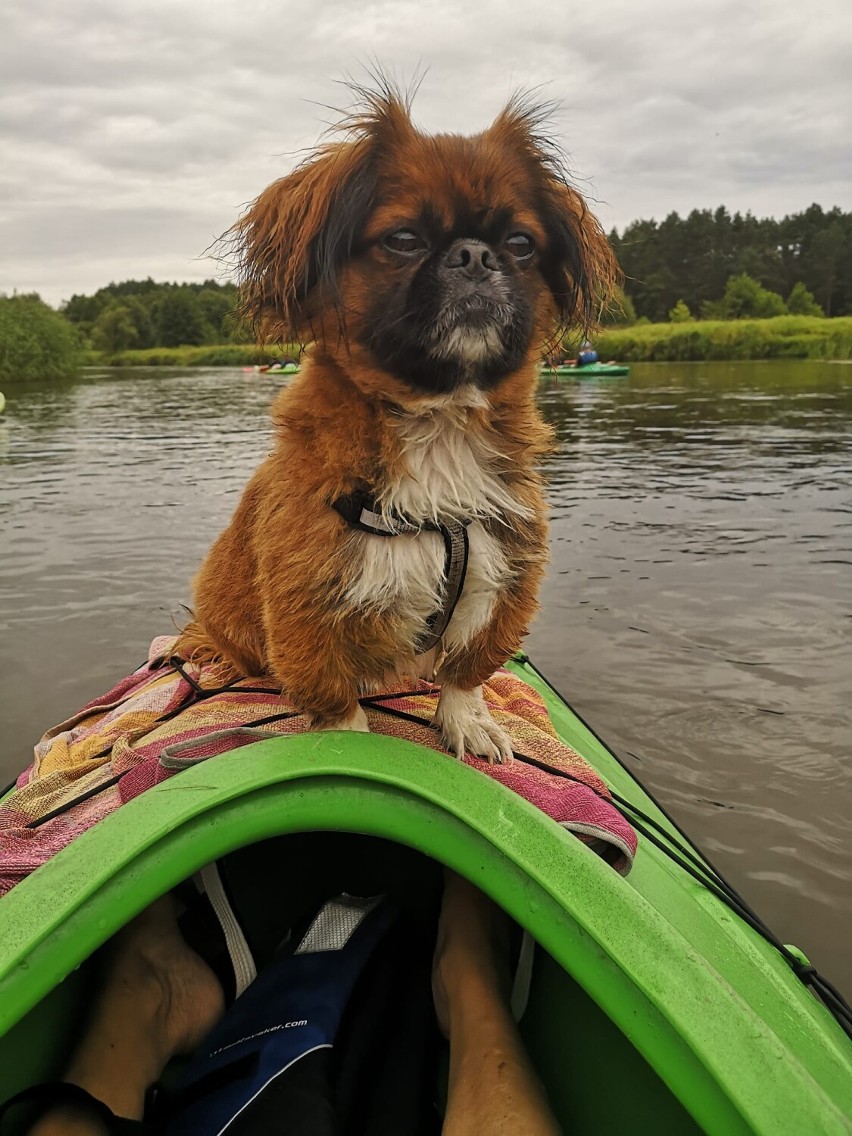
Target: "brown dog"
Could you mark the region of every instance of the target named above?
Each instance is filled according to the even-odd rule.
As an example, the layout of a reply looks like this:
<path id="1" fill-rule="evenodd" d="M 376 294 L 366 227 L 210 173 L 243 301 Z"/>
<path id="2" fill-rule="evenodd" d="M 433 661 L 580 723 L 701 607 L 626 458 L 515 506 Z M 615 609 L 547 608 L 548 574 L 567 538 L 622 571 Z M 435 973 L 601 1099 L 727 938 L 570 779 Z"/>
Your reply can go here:
<path id="1" fill-rule="evenodd" d="M 367 729 L 358 697 L 401 676 L 435 676 L 442 687 L 436 722 L 449 749 L 509 761 L 512 744 L 482 703 L 481 684 L 517 649 L 530 624 L 547 555 L 546 513 L 538 464 L 552 439 L 533 402 L 543 345 L 558 327 L 589 321 L 612 282 L 615 262 L 600 227 L 564 176 L 555 150 L 539 135 L 541 115 L 515 99 L 487 131 L 473 137 L 422 134 L 411 123 L 406 102 L 391 90 L 364 94 L 364 110 L 345 123 L 345 139 L 324 145 L 302 166 L 264 191 L 233 231 L 242 257 L 244 306 L 267 338 L 312 341 L 302 372 L 274 403 L 277 446 L 250 482 L 228 528 L 209 552 L 195 583 L 195 616 L 177 647 L 183 656 L 220 659 L 237 673 L 274 675 L 315 728 Z"/>

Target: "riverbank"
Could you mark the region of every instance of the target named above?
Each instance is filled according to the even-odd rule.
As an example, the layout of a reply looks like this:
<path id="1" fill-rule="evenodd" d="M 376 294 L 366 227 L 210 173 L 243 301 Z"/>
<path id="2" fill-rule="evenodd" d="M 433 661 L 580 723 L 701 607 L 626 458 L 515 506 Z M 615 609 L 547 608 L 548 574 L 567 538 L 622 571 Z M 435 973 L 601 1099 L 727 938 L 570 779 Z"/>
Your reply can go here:
<path id="1" fill-rule="evenodd" d="M 220 366 L 249 366 L 271 362 L 283 352 L 277 345 L 266 350 L 251 344 L 235 344 L 231 343 L 195 346 L 157 347 L 142 349 L 131 349 L 109 354 L 91 350 L 86 361 L 90 365 L 122 367 L 133 366 L 201 367 Z M 284 349 L 284 354 L 298 356 L 298 348 Z"/>
<path id="2" fill-rule="evenodd" d="M 825 318 L 787 315 L 761 320 L 708 321 L 636 325 L 624 328 L 607 328 L 596 336 L 595 343 L 601 358 L 628 362 L 677 362 L 684 361 L 788 359 L 852 359 L 852 317 Z"/>
<path id="3" fill-rule="evenodd" d="M 781 316 L 770 319 L 649 324 L 604 329 L 594 338 L 600 357 L 627 362 L 664 362 L 787 358 L 852 359 L 852 317 L 822 318 L 799 316 Z M 88 360 L 90 364 L 122 367 L 131 366 L 247 366 L 270 361 L 282 352 L 276 345 L 267 351 L 248 344 L 223 344 L 218 345 L 167 347 L 123 351 L 109 355 L 91 352 Z M 286 348 L 284 354 L 297 354 L 296 348 Z"/>

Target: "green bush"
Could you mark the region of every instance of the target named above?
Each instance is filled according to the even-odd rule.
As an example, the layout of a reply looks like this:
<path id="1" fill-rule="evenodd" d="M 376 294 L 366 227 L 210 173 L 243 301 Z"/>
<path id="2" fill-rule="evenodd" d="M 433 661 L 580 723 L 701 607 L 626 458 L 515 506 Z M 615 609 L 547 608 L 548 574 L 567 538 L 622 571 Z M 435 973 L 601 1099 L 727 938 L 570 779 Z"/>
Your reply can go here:
<path id="1" fill-rule="evenodd" d="M 846 207 L 824 209 L 815 203 L 800 212 L 781 218 L 757 217 L 752 214 L 731 213 L 723 207 L 690 211 L 685 217 L 673 212 L 660 220 L 636 220 L 619 233 L 614 229 L 609 236 L 638 313 L 660 323 L 680 297 L 693 313 L 705 319 L 730 318 L 731 313 L 704 309 L 722 298 L 728 279 L 744 272 L 777 295 L 788 296 L 798 280 L 814 295 L 828 316 L 852 315 L 852 212 Z M 735 313 L 740 318 L 761 318 L 777 314 L 778 309 Z M 810 310 L 791 309 L 796 314 L 818 314 Z"/>
<path id="2" fill-rule="evenodd" d="M 155 332 L 158 344 L 167 347 L 176 347 L 184 345 L 200 345 L 212 337 L 212 329 L 205 319 L 201 304 L 194 294 L 185 289 L 175 288 L 167 291 L 160 300 L 156 309 Z"/>
<path id="3" fill-rule="evenodd" d="M 787 301 L 787 309 L 790 314 L 821 317 L 825 314 L 813 295 L 800 280 L 793 287 Z"/>
<path id="4" fill-rule="evenodd" d="M 786 313 L 787 309 L 783 299 L 779 294 L 763 287 L 756 279 L 745 273 L 741 273 L 728 279 L 723 297 L 717 301 L 706 302 L 702 307 L 702 315 L 707 319 L 731 320 L 772 318 Z"/>
<path id="5" fill-rule="evenodd" d="M 50 379 L 71 377 L 80 369 L 83 359 L 83 345 L 75 328 L 60 314 L 51 308 L 36 295 L 0 296 L 0 381 L 28 380 L 37 378 Z"/>
<path id="6" fill-rule="evenodd" d="M 100 289 L 91 296 L 75 295 L 62 306 L 63 315 L 85 336 L 90 336 L 107 308 L 118 306 L 127 309 L 137 333 L 132 346 L 141 349 L 159 345 L 168 346 L 245 341 L 244 331 L 235 323 L 234 312 L 237 301 L 237 290 L 234 284 L 220 284 L 213 280 L 196 283 L 159 283 L 149 279 L 114 283 Z M 111 350 L 122 349 L 116 344 Z"/>
<path id="7" fill-rule="evenodd" d="M 681 323 L 693 321 L 693 317 L 688 307 L 682 299 L 679 299 L 676 304 L 669 312 L 669 321 L 673 323 Z"/>
<path id="8" fill-rule="evenodd" d="M 107 353 L 111 353 L 138 346 L 139 335 L 131 311 L 126 305 L 112 304 L 103 310 L 93 324 L 91 331 L 91 340 L 95 349 Z"/>

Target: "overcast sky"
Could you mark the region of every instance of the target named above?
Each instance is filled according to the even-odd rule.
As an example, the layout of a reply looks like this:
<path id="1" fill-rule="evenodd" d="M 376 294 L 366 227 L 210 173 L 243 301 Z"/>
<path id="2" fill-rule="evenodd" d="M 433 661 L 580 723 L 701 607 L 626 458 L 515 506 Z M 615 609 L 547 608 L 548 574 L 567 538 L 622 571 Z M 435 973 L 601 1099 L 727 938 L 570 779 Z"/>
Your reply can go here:
<path id="1" fill-rule="evenodd" d="M 783 215 L 812 203 L 852 208 L 852 2 L 846 0 L 541 0 L 386 0 L 374 3 L 337 0 L 3 0 L 0 10 L 0 291 L 39 291 L 51 304 L 116 280 L 135 278 L 194 280 L 217 274 L 203 251 L 265 185 L 294 165 L 299 150 L 315 141 L 329 115 L 316 104 L 340 105 L 346 96 L 335 82 L 374 58 L 402 79 L 428 68 L 414 106 L 415 120 L 426 129 L 471 132 L 487 126 L 513 88 L 539 84 L 562 105 L 553 132 L 570 154 L 579 186 L 592 196 L 605 226 L 720 204 L 761 215 Z"/>

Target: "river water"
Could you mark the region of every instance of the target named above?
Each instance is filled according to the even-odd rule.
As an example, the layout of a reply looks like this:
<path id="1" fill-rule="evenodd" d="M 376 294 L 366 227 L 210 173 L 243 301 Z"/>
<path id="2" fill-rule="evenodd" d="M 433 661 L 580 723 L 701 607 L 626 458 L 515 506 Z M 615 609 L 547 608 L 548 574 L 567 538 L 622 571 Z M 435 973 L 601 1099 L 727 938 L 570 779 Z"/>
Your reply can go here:
<path id="1" fill-rule="evenodd" d="M 784 940 L 795 942 L 839 985 L 850 985 L 852 734 L 852 366 L 793 361 L 769 363 L 638 365 L 627 380 L 559 381 L 540 387 L 541 410 L 558 431 L 559 451 L 547 464 L 552 510 L 552 563 L 528 649 L 538 665 L 623 758 Z M 11 386 L 0 432 L 0 717 L 3 723 L 0 776 L 6 782 L 27 764 L 38 736 L 143 661 L 149 640 L 179 621 L 191 574 L 231 513 L 248 477 L 270 446 L 267 407 L 276 382 L 231 370 L 89 371 L 79 383 Z"/>

